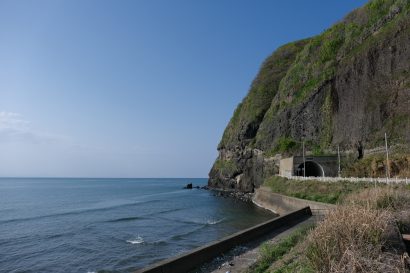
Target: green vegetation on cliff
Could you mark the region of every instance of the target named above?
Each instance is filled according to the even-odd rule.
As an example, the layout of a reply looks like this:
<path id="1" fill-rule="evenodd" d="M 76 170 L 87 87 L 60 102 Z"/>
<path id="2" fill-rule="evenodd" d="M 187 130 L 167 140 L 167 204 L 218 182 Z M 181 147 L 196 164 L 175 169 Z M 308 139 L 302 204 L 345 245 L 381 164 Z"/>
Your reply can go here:
<path id="1" fill-rule="evenodd" d="M 215 167 L 220 171 L 222 175 L 227 176 L 234 176 L 238 171 L 238 169 L 236 165 L 233 161 L 229 160 L 220 160 L 218 159 L 215 163 Z"/>
<path id="2" fill-rule="evenodd" d="M 376 154 L 374 155 L 368 156 L 360 160 L 352 159 L 350 164 L 347 164 L 345 168 L 343 168 L 342 175 L 346 177 L 374 177 L 374 178 L 386 176 L 386 158 L 385 154 Z M 389 174 L 394 180 L 394 177 L 410 177 L 410 153 L 395 153 L 390 155 L 389 162 Z"/>
<path id="3" fill-rule="evenodd" d="M 410 111 L 407 103 L 410 98 L 410 42 L 410 0 L 373 0 L 364 6 L 354 11 L 319 35 L 282 46 L 266 59 L 251 86 L 248 94 L 238 106 L 225 130 L 218 148 L 220 156 L 210 172 L 209 186 L 233 188 L 250 192 L 254 186 L 258 186 L 276 170 L 270 159 L 278 153 L 285 155 L 301 153 L 301 142 L 305 143 L 310 152 L 314 154 L 322 154 L 339 146 L 342 150 L 355 150 L 359 146 L 367 149 L 382 146 L 387 131 L 390 143 L 407 145 L 410 141 Z M 235 171 L 228 175 L 226 169 Z M 229 159 L 229 163 L 218 162 Z"/>
<path id="4" fill-rule="evenodd" d="M 265 148 L 266 144 L 263 140 L 268 128 L 260 128 L 263 130 L 258 132 L 258 125 L 265 120 L 269 123 L 274 121 L 278 113 L 293 106 L 306 102 L 313 93 L 319 91 L 326 83 L 334 78 L 340 62 L 351 62 L 353 56 L 365 53 L 380 40 L 385 39 L 384 34 L 390 34 L 394 32 L 393 28 L 401 26 L 409 20 L 409 0 L 376 0 L 370 2 L 362 8 L 352 12 L 342 21 L 336 24 L 321 34 L 310 39 L 288 44 L 278 49 L 264 62 L 258 75 L 254 81 L 248 94 L 237 108 L 222 138 L 220 147 L 224 147 L 242 140 L 256 137 L 257 143 L 256 147 Z M 327 91 L 326 98 L 323 103 L 323 111 L 325 132 L 320 144 L 325 147 L 331 143 L 332 127 L 331 120 L 333 108 L 332 110 L 331 92 Z M 275 138 L 279 139 L 286 132 L 280 132 Z M 408 73 L 408 70 L 400 73 Z"/>
<path id="5" fill-rule="evenodd" d="M 289 67 L 293 62 L 298 52 L 303 48 L 309 40 L 301 40 L 301 41 L 290 43 L 279 48 L 269 57 L 265 61 L 262 65 L 260 71 L 251 86 L 249 93 L 237 107 L 231 120 L 223 135 L 222 139 L 219 146 L 221 148 L 228 146 L 238 145 L 238 142 L 249 140 L 255 137 L 259 125 L 263 118 L 265 113 L 269 108 L 273 99 L 276 94 L 281 79 Z"/>
<path id="6" fill-rule="evenodd" d="M 335 92 L 333 83 L 338 74 L 339 66 L 351 66 L 354 60 L 366 54 L 379 43 L 383 43 L 384 39 L 390 39 L 385 35 L 392 35 L 409 22 L 409 1 L 405 0 L 388 1 L 379 0 L 370 2 L 364 7 L 352 12 L 342 21 L 336 24 L 321 34 L 310 39 L 303 49 L 299 52 L 294 61 L 280 82 L 278 91 L 272 102 L 272 106 L 266 113 L 256 137 L 256 147 L 263 150 L 275 147 L 282 136 L 291 137 L 299 141 L 306 139 L 313 141 L 323 149 L 328 148 L 333 143 L 333 135 L 341 135 L 341 131 L 335 131 L 333 120 L 334 113 L 338 107 L 335 103 Z M 296 108 L 306 108 L 304 104 L 308 104 L 314 94 L 322 91 L 324 95 L 317 110 L 320 111 L 320 120 L 312 120 L 317 124 L 315 132 L 308 134 L 302 126 L 309 126 L 308 121 L 300 120 L 300 124 L 284 124 L 285 128 L 276 129 L 283 119 L 293 122 L 284 116 Z M 394 126 L 393 131 L 399 130 L 399 126 Z M 408 122 L 409 112 L 404 114 Z M 405 125 L 404 118 L 399 124 Z M 383 104 L 378 99 L 376 105 Z M 396 71 L 389 71 L 396 76 Z M 402 136 L 406 134 L 402 132 L 398 134 Z M 303 113 L 305 118 L 309 113 Z M 409 78 L 403 81 L 409 82 Z"/>

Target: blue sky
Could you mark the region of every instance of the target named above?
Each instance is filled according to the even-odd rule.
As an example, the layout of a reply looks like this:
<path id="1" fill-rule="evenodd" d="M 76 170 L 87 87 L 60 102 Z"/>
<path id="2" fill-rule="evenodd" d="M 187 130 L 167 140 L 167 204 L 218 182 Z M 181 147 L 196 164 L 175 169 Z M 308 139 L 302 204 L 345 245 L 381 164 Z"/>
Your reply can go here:
<path id="1" fill-rule="evenodd" d="M 235 108 L 245 95 L 263 60 L 275 49 L 282 44 L 318 34 L 367 1 L 355 0 L 312 1 L 190 0 L 81 1 L 33 0 L 1 1 L 0 3 L 0 127 L 0 176 L 133 177 L 206 177 L 217 154 L 216 147 Z"/>

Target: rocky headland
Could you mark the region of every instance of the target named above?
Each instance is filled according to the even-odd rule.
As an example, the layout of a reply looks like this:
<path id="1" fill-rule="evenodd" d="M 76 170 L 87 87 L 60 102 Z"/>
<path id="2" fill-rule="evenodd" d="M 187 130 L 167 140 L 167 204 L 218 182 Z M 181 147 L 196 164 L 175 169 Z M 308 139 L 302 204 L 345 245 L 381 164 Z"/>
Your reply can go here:
<path id="1" fill-rule="evenodd" d="M 287 44 L 277 49 L 263 63 L 258 74 L 252 83 L 249 92 L 236 109 L 228 125 L 218 146 L 219 155 L 209 172 L 209 188 L 229 189 L 245 192 L 251 192 L 263 183 L 264 179 L 278 172 L 278 161 L 280 157 L 301 152 L 301 143 L 305 142 L 306 149 L 311 153 L 319 155 L 334 152 L 338 145 L 342 151 L 363 153 L 363 149 L 370 149 L 382 146 L 384 142 L 384 135 L 386 131 L 391 144 L 408 146 L 410 140 L 410 0 L 375 0 L 354 11 L 319 35 Z"/>

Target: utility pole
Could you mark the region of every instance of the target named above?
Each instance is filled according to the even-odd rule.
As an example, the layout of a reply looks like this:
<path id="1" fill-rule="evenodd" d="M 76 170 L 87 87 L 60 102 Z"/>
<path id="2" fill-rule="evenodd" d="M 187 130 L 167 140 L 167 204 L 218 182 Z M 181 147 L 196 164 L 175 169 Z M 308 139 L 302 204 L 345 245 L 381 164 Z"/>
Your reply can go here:
<path id="1" fill-rule="evenodd" d="M 305 134 L 304 123 L 303 121 L 302 123 L 302 148 L 303 164 L 303 177 L 306 177 L 306 173 L 305 158 Z M 303 114 L 303 118 L 304 122 L 306 119 L 305 118 L 305 111 Z"/>
<path id="2" fill-rule="evenodd" d="M 387 133 L 385 133 L 385 141 L 386 157 L 386 179 L 388 180 L 390 175 L 389 172 L 389 161 L 388 150 L 387 137 Z"/>
<path id="3" fill-rule="evenodd" d="M 303 152 L 303 176 L 306 177 L 306 173 L 305 158 L 305 150 L 304 141 L 302 142 Z"/>
<path id="4" fill-rule="evenodd" d="M 340 178 L 341 177 L 341 173 L 340 158 L 340 153 L 339 144 L 337 148 L 338 148 L 338 177 Z"/>

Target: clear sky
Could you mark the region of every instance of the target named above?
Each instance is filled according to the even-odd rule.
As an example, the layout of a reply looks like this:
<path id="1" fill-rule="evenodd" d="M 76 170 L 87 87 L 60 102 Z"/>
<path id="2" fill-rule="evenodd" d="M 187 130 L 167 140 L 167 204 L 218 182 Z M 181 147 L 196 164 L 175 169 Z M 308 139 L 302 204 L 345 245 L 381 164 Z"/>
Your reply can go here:
<path id="1" fill-rule="evenodd" d="M 216 147 L 235 108 L 245 95 L 262 62 L 271 52 L 282 44 L 318 34 L 342 18 L 350 11 L 364 4 L 363 0 L 294 0 L 284 1 L 262 0 L 146 0 L 125 1 L 83 0 L 14 0 L 8 1 L 0 0 L 0 176 L 133 177 L 205 177 L 217 155 Z"/>

